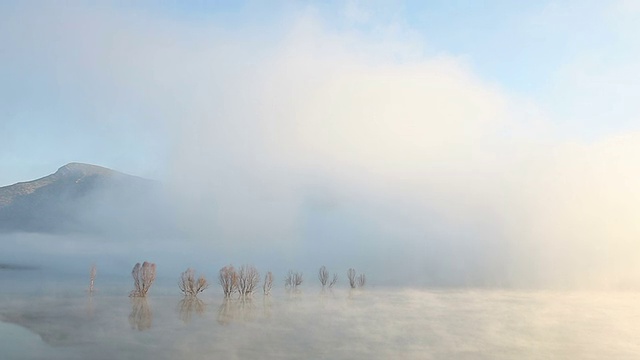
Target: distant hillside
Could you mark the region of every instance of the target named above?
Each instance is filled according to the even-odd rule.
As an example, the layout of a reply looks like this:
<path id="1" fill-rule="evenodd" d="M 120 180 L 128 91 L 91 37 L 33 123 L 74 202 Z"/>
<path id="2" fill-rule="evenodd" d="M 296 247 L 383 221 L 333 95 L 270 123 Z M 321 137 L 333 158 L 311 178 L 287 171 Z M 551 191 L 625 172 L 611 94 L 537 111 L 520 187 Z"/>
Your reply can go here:
<path id="1" fill-rule="evenodd" d="M 79 163 L 70 163 L 58 169 L 55 173 L 36 180 L 0 187 L 0 232 L 69 233 L 89 233 L 133 231 L 151 231 L 164 221 L 166 205 L 160 190 L 160 184 L 154 181 L 121 173 L 104 167 Z"/>

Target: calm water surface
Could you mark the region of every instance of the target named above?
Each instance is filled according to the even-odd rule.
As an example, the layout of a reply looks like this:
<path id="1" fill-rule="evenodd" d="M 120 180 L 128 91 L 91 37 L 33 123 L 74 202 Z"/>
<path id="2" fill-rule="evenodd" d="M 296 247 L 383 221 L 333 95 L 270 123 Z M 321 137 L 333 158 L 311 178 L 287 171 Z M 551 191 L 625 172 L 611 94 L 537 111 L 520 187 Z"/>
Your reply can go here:
<path id="1" fill-rule="evenodd" d="M 209 289 L 197 300 L 186 300 L 167 289 L 152 289 L 147 299 L 129 299 L 125 288 L 121 293 L 97 294 L 91 297 L 79 290 L 62 291 L 49 295 L 4 294 L 0 299 L 0 359 L 364 359 L 639 359 L 640 352 L 640 293 L 530 292 L 487 290 L 448 291 L 376 289 L 353 291 L 342 289 L 326 292 L 307 288 L 298 293 L 287 293 L 277 288 L 270 297 L 255 295 L 252 301 L 224 300 L 217 289 Z"/>

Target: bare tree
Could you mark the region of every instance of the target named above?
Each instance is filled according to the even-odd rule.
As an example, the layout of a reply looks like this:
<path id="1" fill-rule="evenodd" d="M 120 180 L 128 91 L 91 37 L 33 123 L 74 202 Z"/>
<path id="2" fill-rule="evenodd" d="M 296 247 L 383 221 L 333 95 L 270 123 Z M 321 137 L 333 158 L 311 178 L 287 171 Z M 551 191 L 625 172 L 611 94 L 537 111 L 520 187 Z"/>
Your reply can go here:
<path id="1" fill-rule="evenodd" d="M 255 267 L 251 265 L 242 265 L 238 272 L 238 284 L 237 286 L 240 296 L 244 297 L 251 296 L 257 286 L 258 286 L 260 279 L 259 273 Z"/>
<path id="2" fill-rule="evenodd" d="M 269 271 L 265 276 L 263 287 L 263 291 L 264 295 L 269 295 L 271 291 L 273 284 L 273 277 L 272 272 Z"/>
<path id="3" fill-rule="evenodd" d="M 220 269 L 219 274 L 219 284 L 223 287 L 224 296 L 227 298 L 231 296 L 237 289 L 238 285 L 238 275 L 233 266 L 232 265 L 228 265 Z"/>
<path id="4" fill-rule="evenodd" d="M 357 286 L 360 287 L 364 287 L 366 283 L 366 278 L 365 274 L 360 274 L 357 278 Z"/>
<path id="5" fill-rule="evenodd" d="M 195 272 L 193 269 L 189 268 L 181 274 L 181 278 L 179 284 L 178 284 L 180 289 L 185 296 L 195 297 L 201 292 L 208 288 L 209 284 L 204 276 L 200 276 L 196 281 Z"/>
<path id="6" fill-rule="evenodd" d="M 332 280 L 329 282 L 329 286 L 328 286 L 330 289 L 337 283 L 338 279 L 338 275 L 334 273 L 333 276 Z"/>
<path id="7" fill-rule="evenodd" d="M 145 297 L 148 291 L 156 277 L 156 265 L 145 261 L 143 264 L 137 263 L 134 267 L 132 271 L 132 276 L 134 280 L 134 289 L 129 296 L 134 297 Z"/>
<path id="8" fill-rule="evenodd" d="M 323 288 L 326 286 L 329 278 L 329 274 L 325 266 L 321 266 L 318 273 L 318 277 L 320 281 Z"/>
<path id="9" fill-rule="evenodd" d="M 94 286 L 97 273 L 97 269 L 95 264 L 93 264 L 90 270 L 90 281 L 89 290 L 88 290 L 90 294 L 93 294 L 95 290 Z"/>
<path id="10" fill-rule="evenodd" d="M 285 279 L 285 287 L 289 288 L 290 289 L 297 289 L 297 287 L 303 283 L 303 277 L 302 273 L 295 272 L 291 270 L 290 269 Z"/>
<path id="11" fill-rule="evenodd" d="M 349 280 L 349 284 L 352 289 L 355 289 L 357 285 L 356 282 L 356 273 L 355 269 L 351 268 L 347 270 L 347 276 Z"/>
<path id="12" fill-rule="evenodd" d="M 285 288 L 291 288 L 293 285 L 293 271 L 291 270 L 290 269 L 285 278 Z"/>

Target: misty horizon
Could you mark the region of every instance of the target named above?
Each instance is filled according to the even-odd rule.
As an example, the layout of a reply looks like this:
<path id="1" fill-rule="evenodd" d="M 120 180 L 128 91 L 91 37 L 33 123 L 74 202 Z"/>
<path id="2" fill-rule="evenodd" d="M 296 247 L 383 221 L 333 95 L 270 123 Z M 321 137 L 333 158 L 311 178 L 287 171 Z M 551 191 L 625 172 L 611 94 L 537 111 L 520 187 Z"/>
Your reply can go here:
<path id="1" fill-rule="evenodd" d="M 347 247 L 338 248 L 335 242 L 318 239 L 318 243 L 309 243 L 307 249 L 300 247 L 283 252 L 265 250 L 259 238 L 248 243 L 254 247 L 238 247 L 233 244 L 223 244 L 219 247 L 203 245 L 197 234 L 187 232 L 175 233 L 162 236 L 130 232 L 123 231 L 120 224 L 117 229 L 119 240 L 110 238 L 114 233 L 107 232 L 90 234 L 72 234 L 22 233 L 5 234 L 5 246 L 13 244 L 22 251 L 12 251 L 12 262 L 4 262 L 9 268 L 14 266 L 47 270 L 69 275 L 83 272 L 88 262 L 100 264 L 108 277 L 122 278 L 128 274 L 126 259 L 135 259 L 132 253 L 147 254 L 160 261 L 161 267 L 160 277 L 165 280 L 172 279 L 180 269 L 196 265 L 212 272 L 210 257 L 205 253 L 197 254 L 203 249 L 216 252 L 214 266 L 223 266 L 228 263 L 234 264 L 249 263 L 266 266 L 283 274 L 287 269 L 298 268 L 296 262 L 303 264 L 304 273 L 313 273 L 314 269 L 308 266 L 308 261 L 299 261 L 299 257 L 320 255 L 325 260 L 322 264 L 336 265 L 344 270 L 354 264 L 368 267 L 377 284 L 381 286 L 427 286 L 446 287 L 455 286 L 525 288 L 560 288 L 565 287 L 594 288 L 579 282 L 557 282 L 553 283 L 537 282 L 535 278 L 524 282 L 516 282 L 500 273 L 499 265 L 492 264 L 495 272 L 491 273 L 475 270 L 473 276 L 460 269 L 439 269 L 443 262 L 424 264 L 421 269 L 408 262 L 411 258 L 398 256 L 387 260 L 404 261 L 403 268 L 396 267 L 392 270 L 387 266 L 367 266 L 366 257 Z M 68 250 L 74 248 L 72 252 L 62 253 L 52 257 L 44 255 L 51 254 L 50 249 L 41 250 L 44 243 L 57 247 L 63 243 Z M 188 260 L 169 259 L 177 251 L 181 251 Z M 183 240 L 190 241 L 194 248 L 184 248 Z M 103 207 L 102 201 L 91 203 L 93 207 Z M 123 268 L 111 268 L 115 262 Z M 621 288 L 616 285 L 606 284 L 610 288 Z M 102 171 L 112 171 L 105 168 L 98 168 Z M 328 229 L 317 229 L 323 233 Z M 94 166 L 80 164 L 75 166 Z M 627 283 L 623 286 L 635 286 Z"/>

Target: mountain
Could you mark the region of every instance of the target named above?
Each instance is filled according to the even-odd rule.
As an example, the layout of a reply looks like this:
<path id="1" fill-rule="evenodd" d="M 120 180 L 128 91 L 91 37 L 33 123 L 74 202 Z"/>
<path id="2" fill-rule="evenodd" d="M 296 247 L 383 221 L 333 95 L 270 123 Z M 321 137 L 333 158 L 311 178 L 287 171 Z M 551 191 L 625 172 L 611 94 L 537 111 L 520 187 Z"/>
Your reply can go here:
<path id="1" fill-rule="evenodd" d="M 72 233 L 98 233 L 131 231 L 138 232 L 142 231 L 146 232 L 157 228 L 162 223 L 167 205 L 158 182 L 126 174 L 95 165 L 76 163 L 70 163 L 58 169 L 55 173 L 36 180 L 18 183 L 10 186 L 0 187 L 0 233 L 15 232 L 67 234 Z"/>

